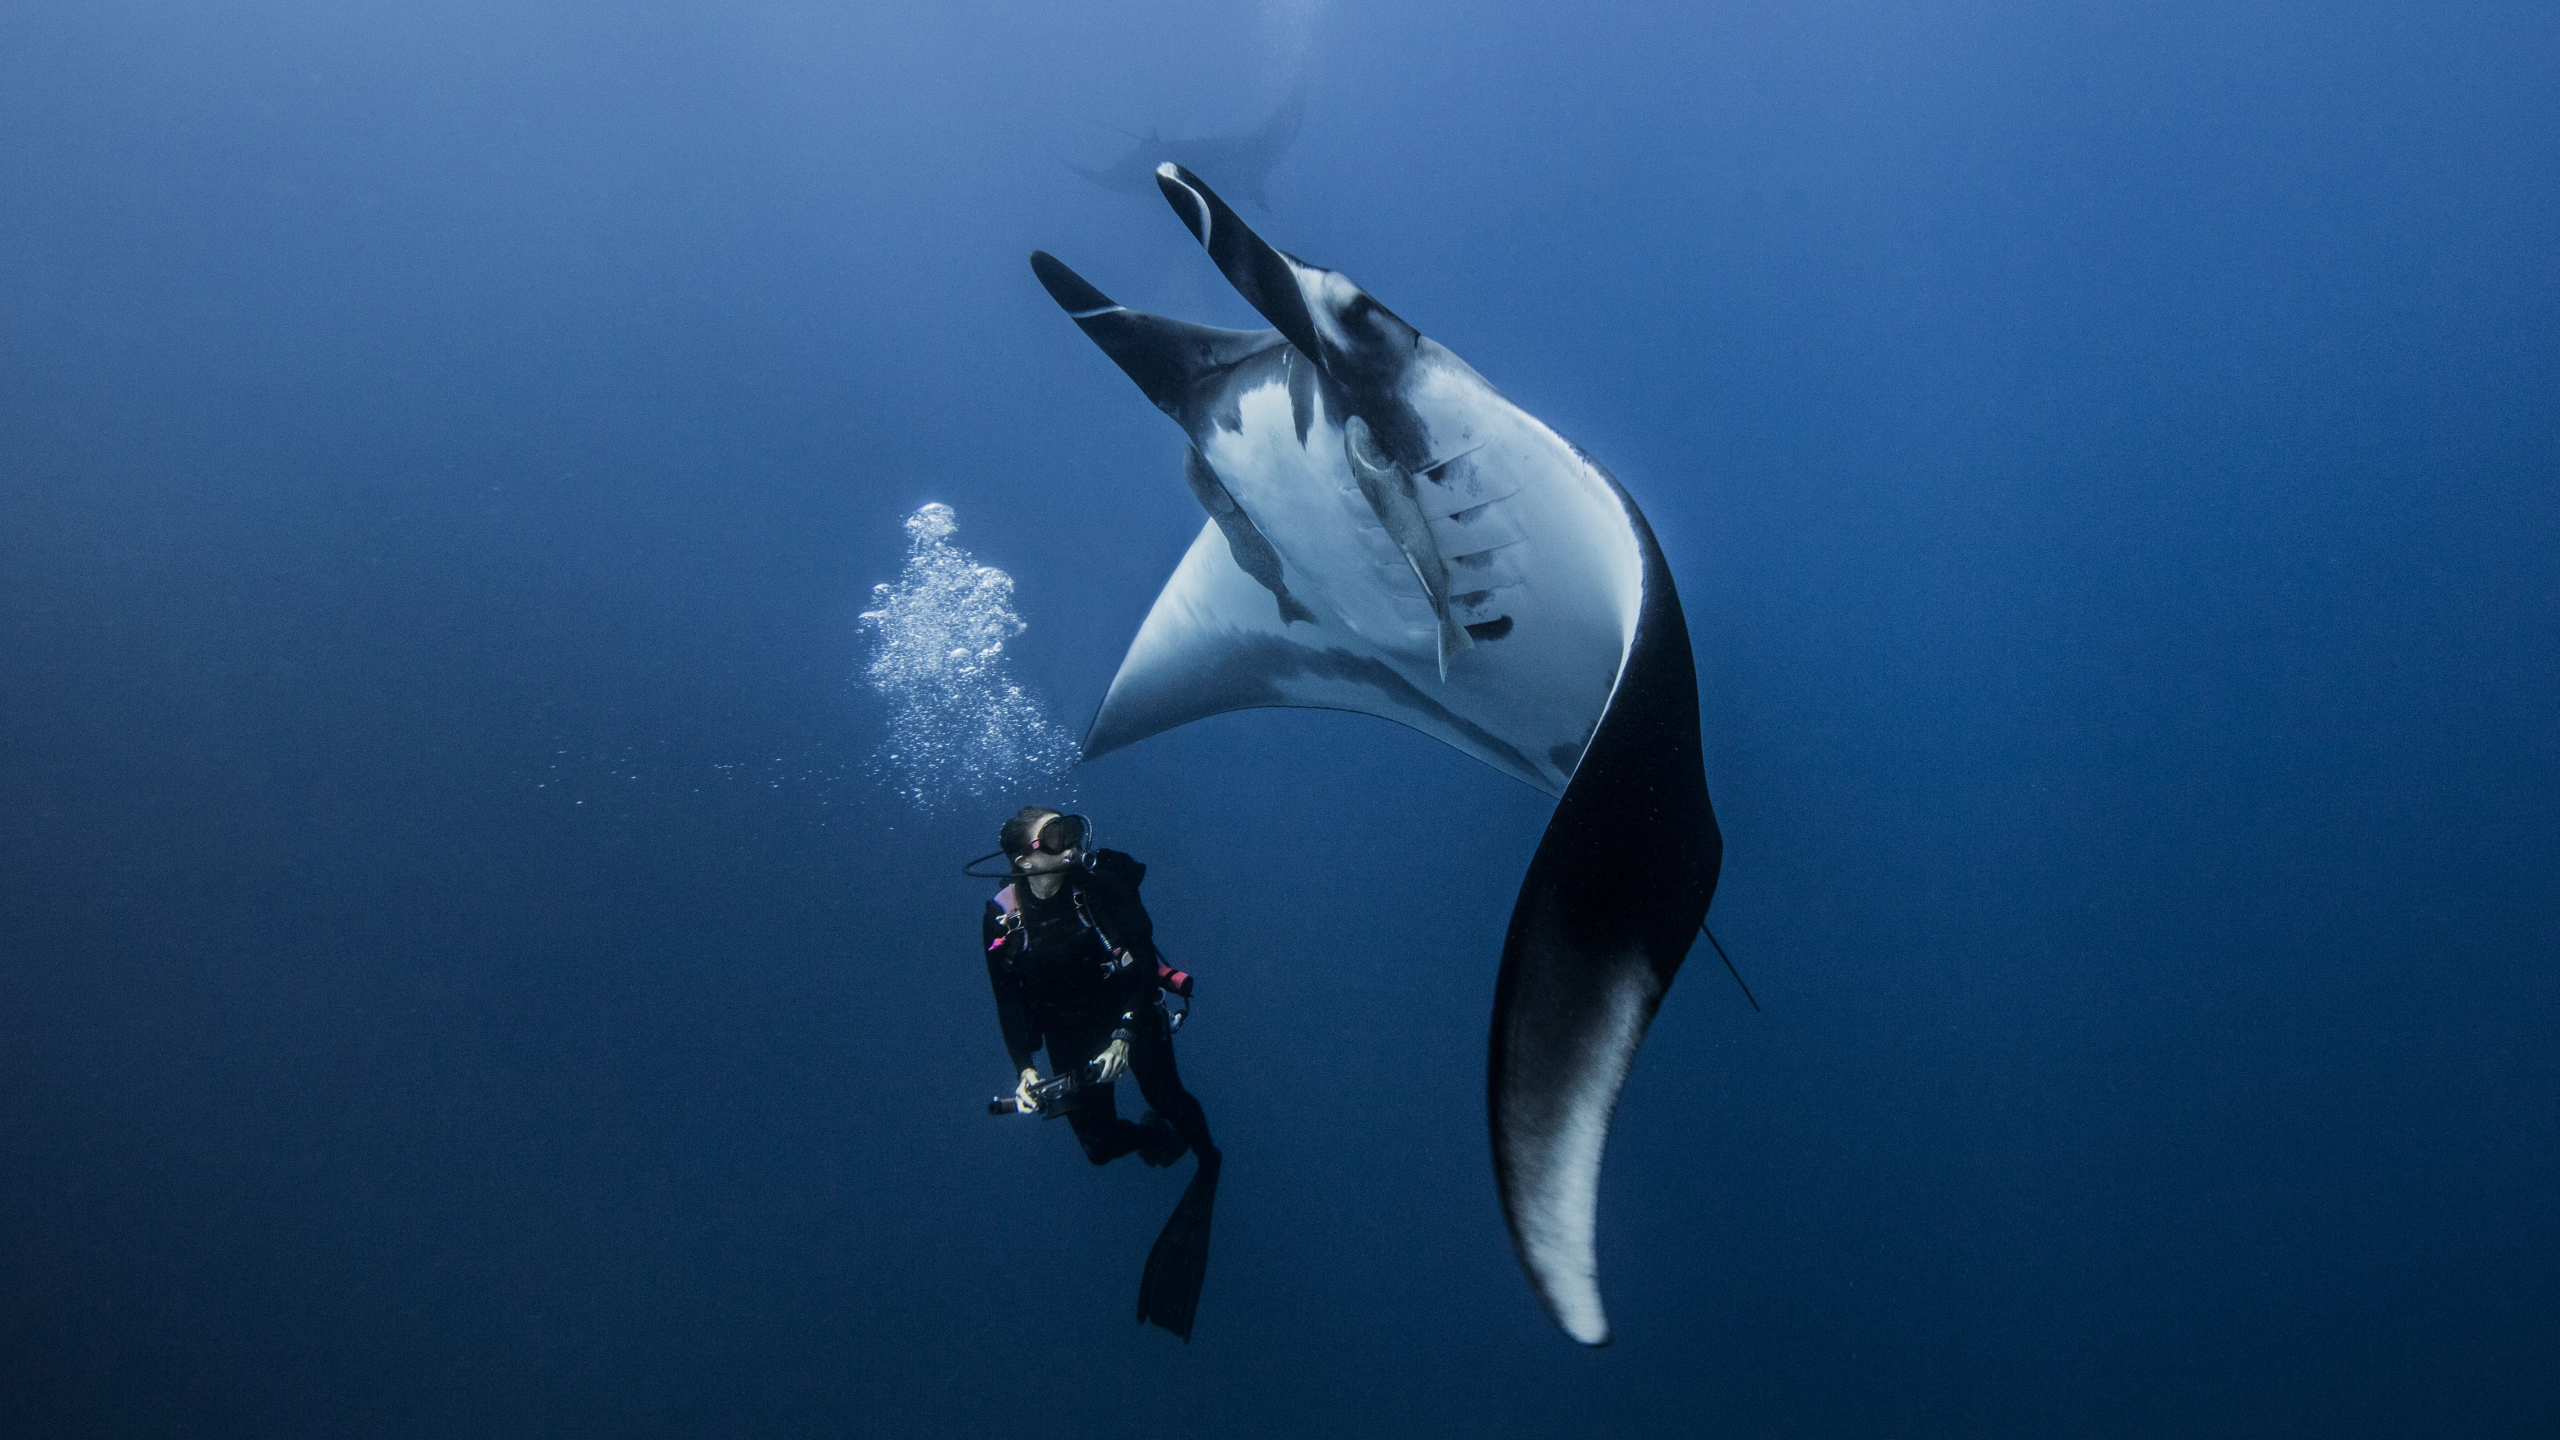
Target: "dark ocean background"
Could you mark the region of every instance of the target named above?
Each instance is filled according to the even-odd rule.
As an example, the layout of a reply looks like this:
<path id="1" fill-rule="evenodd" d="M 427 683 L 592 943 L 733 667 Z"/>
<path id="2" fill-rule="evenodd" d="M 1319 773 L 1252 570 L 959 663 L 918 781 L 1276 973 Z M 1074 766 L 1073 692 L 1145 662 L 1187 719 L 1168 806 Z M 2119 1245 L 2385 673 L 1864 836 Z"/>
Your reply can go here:
<path id="1" fill-rule="evenodd" d="M 2560 809 L 2560 13 L 2547 4 L 1730 4 L 1638 6 L 706 3 L 27 3 L 0 6 L 0 1422 L 7 1436 L 2548 1435 L 2560 1414 Z M 1305 127 L 1249 219 L 1279 246 L 1344 271 L 1616 471 L 1651 515 L 1687 603 L 1727 866 L 1711 919 L 1768 1008 L 1756 1016 L 1701 946 L 1635 1065 L 1603 1173 L 1600 1260 L 1618 1343 L 1584 1352 L 1546 1321 L 1512 1258 L 1490 1180 L 1481 1069 L 1502 926 L 1549 803 L 1427 739 L 1356 716 L 1272 711 L 1210 720 L 1093 764 L 1073 799 L 1140 858 L 1167 947 L 1203 979 L 1181 1059 L 1229 1154 L 1214 1257 L 1193 1343 L 1130 1323 L 1138 1267 L 1180 1174 L 1087 1166 L 1060 1129 L 981 1116 L 1007 1072 L 975 947 L 983 886 L 954 873 L 1024 794 L 920 813 L 865 770 L 884 728 L 855 623 L 925 500 L 956 507 L 962 545 L 1019 580 L 1015 667 L 1079 728 L 1201 516 L 1180 481 L 1181 437 L 1041 294 L 1024 256 L 1047 247 L 1133 306 L 1256 325 L 1164 204 L 1079 179 L 1141 135 L 1248 131 L 1305 83 Z"/>

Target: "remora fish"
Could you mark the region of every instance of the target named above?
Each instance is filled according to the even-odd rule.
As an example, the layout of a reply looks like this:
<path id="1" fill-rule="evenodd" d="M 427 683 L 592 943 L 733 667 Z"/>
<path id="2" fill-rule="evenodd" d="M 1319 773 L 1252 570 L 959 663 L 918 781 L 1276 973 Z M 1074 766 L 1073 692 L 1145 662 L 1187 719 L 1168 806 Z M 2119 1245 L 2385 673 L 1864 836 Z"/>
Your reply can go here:
<path id="1" fill-rule="evenodd" d="M 1272 249 L 1189 170 L 1163 165 L 1158 186 L 1231 283 L 1276 328 L 1227 331 L 1126 310 L 1045 252 L 1031 261 L 1047 292 L 1185 433 L 1218 485 L 1193 484 L 1213 513 L 1141 626 L 1085 740 L 1089 759 L 1201 717 L 1263 705 L 1356 710 L 1412 726 L 1560 799 L 1514 905 L 1497 984 L 1488 1069 L 1489 1115 L 1498 1188 L 1520 1261 L 1552 1317 L 1578 1342 L 1607 1343 L 1594 1246 L 1598 1174 L 1611 1114 L 1633 1058 L 1710 905 L 1723 852 L 1704 777 L 1693 655 L 1669 568 L 1641 511 L 1613 476 L 1346 278 Z"/>

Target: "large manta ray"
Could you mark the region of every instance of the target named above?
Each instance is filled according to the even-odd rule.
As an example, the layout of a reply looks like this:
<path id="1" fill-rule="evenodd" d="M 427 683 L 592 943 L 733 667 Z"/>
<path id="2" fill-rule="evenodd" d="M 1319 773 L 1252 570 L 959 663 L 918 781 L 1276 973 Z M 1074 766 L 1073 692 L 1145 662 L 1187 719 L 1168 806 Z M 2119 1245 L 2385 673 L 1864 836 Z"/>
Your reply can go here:
<path id="1" fill-rule="evenodd" d="M 1269 246 L 1193 173 L 1169 163 L 1156 172 L 1161 190 L 1234 287 L 1275 329 L 1223 330 L 1126 310 L 1045 252 L 1031 262 L 1046 291 L 1190 438 L 1185 480 L 1210 516 L 1134 639 L 1085 741 L 1091 758 L 1204 716 L 1250 707 L 1293 706 L 1359 711 L 1411 726 L 1559 799 L 1515 902 L 1497 984 L 1487 1081 L 1493 1156 L 1504 1213 L 1525 1270 L 1556 1323 L 1582 1344 L 1607 1343 L 1594 1246 L 1598 1177 L 1610 1116 L 1641 1039 L 1697 934 L 1715 889 L 1723 851 L 1705 783 L 1693 656 L 1670 570 L 1641 511 L 1611 474 L 1341 274 L 1306 264 Z"/>

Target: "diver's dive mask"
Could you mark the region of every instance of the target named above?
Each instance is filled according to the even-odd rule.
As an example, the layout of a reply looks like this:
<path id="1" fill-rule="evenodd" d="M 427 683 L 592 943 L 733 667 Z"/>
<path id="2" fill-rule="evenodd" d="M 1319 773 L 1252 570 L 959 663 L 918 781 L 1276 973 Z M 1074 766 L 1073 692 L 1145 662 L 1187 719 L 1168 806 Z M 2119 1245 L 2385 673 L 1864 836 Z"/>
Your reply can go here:
<path id="1" fill-rule="evenodd" d="M 1020 868 L 1022 861 L 1032 854 L 1063 856 L 1075 851 L 1078 865 L 1089 868 L 1091 864 L 1092 826 L 1085 816 L 1053 814 L 1042 822 L 1026 849 L 1017 854 L 1009 849 L 1014 832 L 1009 821 L 1003 838 L 1007 846 L 974 858 L 962 867 L 962 873 L 980 879 L 1019 879 L 1027 873 Z M 983 871 L 978 867 L 1000 857 L 1008 861 L 1004 871 Z"/>
<path id="2" fill-rule="evenodd" d="M 1085 848 L 1090 834 L 1090 823 L 1081 815 L 1063 814 L 1054 816 L 1042 824 L 1034 839 L 1032 848 L 1035 852 L 1053 855 L 1062 855 Z"/>

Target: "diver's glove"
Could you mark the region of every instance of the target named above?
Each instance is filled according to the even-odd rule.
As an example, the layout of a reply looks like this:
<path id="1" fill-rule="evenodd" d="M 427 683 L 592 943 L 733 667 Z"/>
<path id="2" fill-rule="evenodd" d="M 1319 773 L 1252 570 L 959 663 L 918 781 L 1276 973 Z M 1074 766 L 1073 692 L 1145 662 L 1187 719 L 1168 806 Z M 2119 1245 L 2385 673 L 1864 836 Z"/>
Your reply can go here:
<path id="1" fill-rule="evenodd" d="M 1114 1038 L 1096 1057 L 1092 1065 L 1093 1085 L 1109 1085 L 1126 1070 L 1130 1045 L 1126 1039 Z"/>
<path id="2" fill-rule="evenodd" d="M 1041 1079 L 1036 1068 L 1024 1067 L 1020 1073 L 1015 1099 L 1019 1111 L 1023 1113 L 1036 1113 L 1040 1106 L 1032 1093 L 1032 1087 Z"/>

